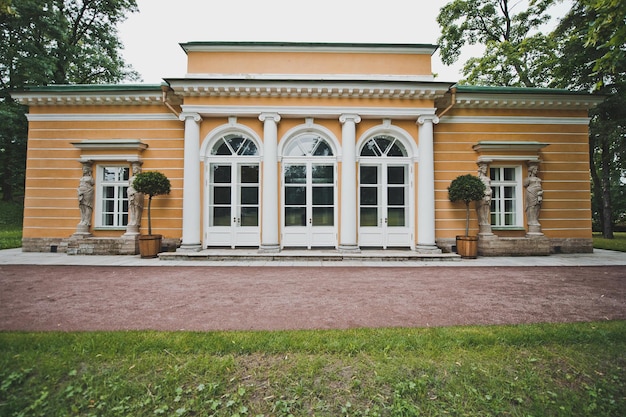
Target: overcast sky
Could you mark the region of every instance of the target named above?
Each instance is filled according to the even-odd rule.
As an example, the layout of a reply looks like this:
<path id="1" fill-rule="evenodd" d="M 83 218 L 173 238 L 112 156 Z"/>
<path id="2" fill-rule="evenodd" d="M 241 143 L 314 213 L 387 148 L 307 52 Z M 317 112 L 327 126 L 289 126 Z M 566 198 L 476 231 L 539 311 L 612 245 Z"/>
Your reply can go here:
<path id="1" fill-rule="evenodd" d="M 203 0 L 137 0 L 139 12 L 132 15 L 120 26 L 120 38 L 125 46 L 124 57 L 141 75 L 144 83 L 160 83 L 163 78 L 183 77 L 186 72 L 186 56 L 179 44 L 192 41 L 249 41 L 381 43 L 403 43 L 436 44 L 440 33 L 435 17 L 448 0 Z M 473 51 L 468 50 L 455 66 L 447 67 L 440 62 L 438 52 L 433 57 L 433 70 L 441 81 L 458 81 L 462 64 Z"/>

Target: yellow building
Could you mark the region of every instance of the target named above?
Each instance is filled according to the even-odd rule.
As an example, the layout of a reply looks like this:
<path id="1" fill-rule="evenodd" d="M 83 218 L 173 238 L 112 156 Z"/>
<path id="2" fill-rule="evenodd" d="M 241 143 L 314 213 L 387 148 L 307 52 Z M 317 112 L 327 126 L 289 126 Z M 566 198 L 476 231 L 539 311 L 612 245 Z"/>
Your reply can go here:
<path id="1" fill-rule="evenodd" d="M 588 252 L 592 251 L 588 139 L 588 109 L 598 102 L 597 97 L 561 90 L 457 86 L 453 83 L 437 81 L 430 70 L 434 45 L 231 42 L 192 42 L 181 45 L 189 59 L 185 78 L 165 79 L 163 85 L 59 85 L 26 89 L 12 96 L 30 109 L 23 240 L 23 251 L 66 251 L 70 253 L 137 253 L 137 234 L 148 231 L 145 212 L 140 227 L 129 225 L 127 189 L 134 170 L 161 171 L 172 181 L 172 194 L 155 197 L 152 204 L 153 229 L 180 252 L 221 247 L 252 247 L 264 251 L 279 251 L 285 248 L 334 248 L 341 252 L 370 248 L 405 248 L 421 252 L 454 251 L 456 236 L 465 233 L 465 205 L 449 202 L 447 188 L 455 177 L 482 169 L 492 194 L 481 225 L 473 208 L 469 234 L 478 235 L 481 255 L 546 254 L 553 252 Z M 77 187 L 94 191 L 84 197 L 89 205 L 79 208 Z"/>

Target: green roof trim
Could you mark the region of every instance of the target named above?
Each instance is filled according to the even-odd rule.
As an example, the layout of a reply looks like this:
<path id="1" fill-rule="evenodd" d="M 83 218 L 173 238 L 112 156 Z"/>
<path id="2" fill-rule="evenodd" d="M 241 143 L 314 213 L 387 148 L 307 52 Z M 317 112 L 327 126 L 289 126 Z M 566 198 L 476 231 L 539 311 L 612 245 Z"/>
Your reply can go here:
<path id="1" fill-rule="evenodd" d="M 162 84 L 55 84 L 44 86 L 27 86 L 17 91 L 22 92 L 45 93 L 55 93 L 98 92 L 118 92 L 122 91 L 131 92 L 160 91 L 162 86 L 168 85 L 164 83 Z"/>
<path id="2" fill-rule="evenodd" d="M 226 47 L 230 46 L 237 47 L 301 47 L 348 48 L 413 48 L 417 49 L 426 48 L 437 48 L 437 45 L 429 44 L 395 43 L 352 43 L 314 42 L 287 42 L 243 41 L 239 42 L 235 41 L 193 41 L 179 44 L 184 48 L 186 46 L 222 46 Z"/>
<path id="3" fill-rule="evenodd" d="M 565 89 L 547 88 L 523 87 L 513 87 L 491 86 L 480 86 L 460 85 L 456 84 L 453 88 L 455 88 L 457 93 L 491 94 L 541 94 L 552 95 L 557 94 L 580 95 L 584 95 L 588 96 L 592 95 L 591 93 L 582 91 L 574 91 Z"/>

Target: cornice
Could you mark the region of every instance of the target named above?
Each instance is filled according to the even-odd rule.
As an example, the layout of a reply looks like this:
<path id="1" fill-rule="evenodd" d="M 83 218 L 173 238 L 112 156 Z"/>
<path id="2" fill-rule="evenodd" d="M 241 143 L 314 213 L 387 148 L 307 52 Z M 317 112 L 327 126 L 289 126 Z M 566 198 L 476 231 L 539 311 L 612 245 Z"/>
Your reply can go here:
<path id="1" fill-rule="evenodd" d="M 124 106 L 143 105 L 163 105 L 163 93 L 160 87 L 156 88 L 132 89 L 127 89 L 122 85 L 118 86 L 106 86 L 112 88 L 96 88 L 99 86 L 86 86 L 83 88 L 80 86 L 48 87 L 35 88 L 28 90 L 10 93 L 12 97 L 21 104 L 30 106 L 73 105 L 120 105 Z"/>
<path id="2" fill-rule="evenodd" d="M 333 98 L 400 99 L 436 99 L 443 96 L 452 84 L 440 82 L 366 81 L 312 80 L 283 80 L 205 79 L 166 79 L 176 95 L 187 97 L 263 97 L 306 98 L 329 97 Z"/>

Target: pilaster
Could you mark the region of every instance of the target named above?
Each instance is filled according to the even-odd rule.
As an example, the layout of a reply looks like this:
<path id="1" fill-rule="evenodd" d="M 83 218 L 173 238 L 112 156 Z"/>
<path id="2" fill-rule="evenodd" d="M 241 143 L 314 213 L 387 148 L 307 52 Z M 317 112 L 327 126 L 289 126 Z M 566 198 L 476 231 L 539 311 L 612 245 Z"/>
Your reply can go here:
<path id="1" fill-rule="evenodd" d="M 356 161 L 356 124 L 361 121 L 361 116 L 354 114 L 342 114 L 339 119 L 342 126 L 342 156 L 341 181 L 340 222 L 340 236 L 339 249 L 343 251 L 358 251 L 357 234 L 357 184 Z"/>
<path id="2" fill-rule="evenodd" d="M 184 147 L 184 168 L 183 191 L 183 226 L 182 241 L 180 249 L 190 251 L 199 251 L 201 247 L 201 203 L 200 198 L 201 192 L 199 150 L 201 117 L 198 113 L 186 112 L 180 113 L 180 120 L 185 122 Z"/>
<path id="3" fill-rule="evenodd" d="M 418 126 L 419 146 L 418 183 L 418 204 L 417 217 L 418 229 L 417 250 L 427 252 L 438 251 L 435 240 L 435 201 L 434 178 L 434 152 L 433 148 L 434 136 L 433 126 L 440 121 L 436 115 L 421 115 L 417 121 Z"/>
<path id="4" fill-rule="evenodd" d="M 275 113 L 263 113 L 259 115 L 259 120 L 264 123 L 263 153 L 262 202 L 262 218 L 261 243 L 260 250 L 264 251 L 275 252 L 279 251 L 279 232 L 278 215 L 279 211 L 278 200 L 279 193 L 278 186 L 278 143 L 277 125 L 281 118 L 279 114 Z"/>

